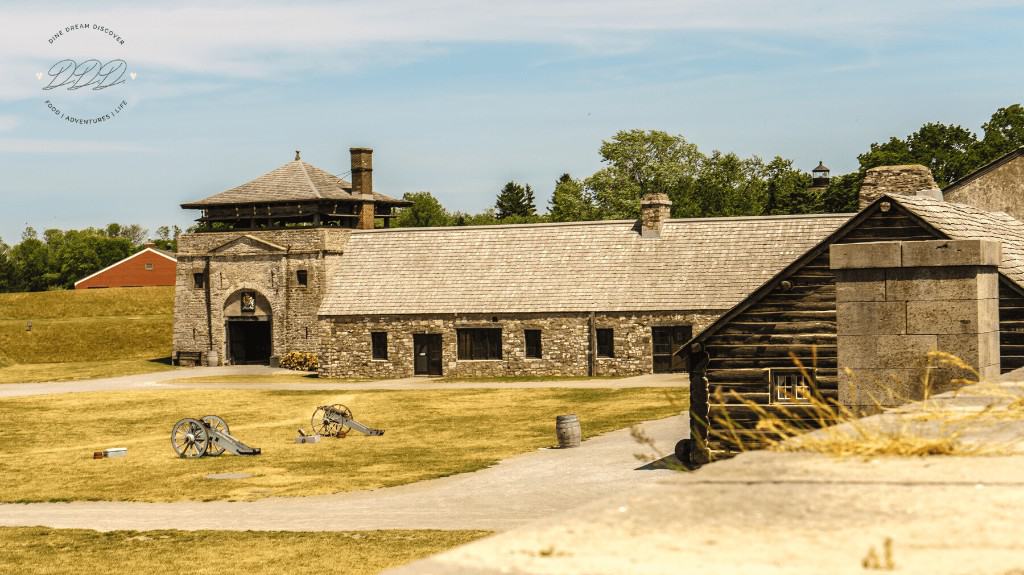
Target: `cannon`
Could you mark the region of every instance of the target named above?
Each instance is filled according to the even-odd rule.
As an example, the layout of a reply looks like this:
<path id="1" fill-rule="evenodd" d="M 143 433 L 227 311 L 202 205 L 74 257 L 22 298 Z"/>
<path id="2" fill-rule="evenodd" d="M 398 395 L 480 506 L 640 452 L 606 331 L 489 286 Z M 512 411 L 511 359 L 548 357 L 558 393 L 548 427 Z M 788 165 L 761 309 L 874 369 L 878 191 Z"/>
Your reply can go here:
<path id="1" fill-rule="evenodd" d="M 236 455 L 260 455 L 261 449 L 250 447 L 230 434 L 228 425 L 224 419 L 215 415 L 207 415 L 198 419 L 186 418 L 180 420 L 174 424 L 171 434 L 171 446 L 180 458 L 196 458 L 206 456 L 219 456 L 226 451 Z"/>
<path id="2" fill-rule="evenodd" d="M 369 427 L 355 420 L 350 409 L 341 404 L 317 406 L 311 419 L 311 426 L 316 434 L 323 436 L 343 438 L 353 430 L 368 436 L 379 436 L 384 434 L 384 430 L 377 429 Z"/>

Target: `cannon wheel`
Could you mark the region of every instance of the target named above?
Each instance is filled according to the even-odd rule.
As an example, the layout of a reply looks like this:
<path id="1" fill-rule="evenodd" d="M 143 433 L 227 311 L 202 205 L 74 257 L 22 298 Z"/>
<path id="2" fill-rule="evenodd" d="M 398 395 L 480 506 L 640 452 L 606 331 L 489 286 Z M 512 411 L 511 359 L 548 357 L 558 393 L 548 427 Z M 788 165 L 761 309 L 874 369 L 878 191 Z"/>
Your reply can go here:
<path id="1" fill-rule="evenodd" d="M 342 404 L 333 404 L 331 408 L 342 415 L 349 420 L 353 419 L 351 410 L 346 406 Z M 335 424 L 335 430 L 334 437 L 343 438 L 351 431 L 351 428 L 347 426 L 339 424 Z"/>
<path id="2" fill-rule="evenodd" d="M 177 421 L 172 429 L 171 438 L 172 447 L 180 458 L 196 458 L 201 457 L 206 453 L 209 442 L 209 436 L 203 423 L 190 417 Z"/>
<path id="3" fill-rule="evenodd" d="M 211 428 L 224 434 L 229 434 L 229 429 L 228 425 L 224 419 L 215 415 L 202 416 L 201 421 L 207 424 Z M 208 446 L 205 455 L 210 456 L 218 456 L 224 453 L 225 448 L 214 441 L 212 436 L 208 442 Z"/>

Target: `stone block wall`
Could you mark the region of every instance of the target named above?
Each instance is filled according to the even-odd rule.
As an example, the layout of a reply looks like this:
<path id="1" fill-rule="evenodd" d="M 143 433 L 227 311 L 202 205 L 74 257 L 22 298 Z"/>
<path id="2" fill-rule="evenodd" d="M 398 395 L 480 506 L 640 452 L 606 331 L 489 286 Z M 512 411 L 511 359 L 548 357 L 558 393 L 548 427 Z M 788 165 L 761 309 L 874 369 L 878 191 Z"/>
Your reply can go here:
<path id="1" fill-rule="evenodd" d="M 912 196 L 924 191 L 933 191 L 941 198 L 941 194 L 930 170 L 925 166 L 917 164 L 908 165 L 882 166 L 867 170 L 859 194 L 859 209 L 863 209 L 872 202 L 885 194 L 910 195 Z"/>
<path id="2" fill-rule="evenodd" d="M 998 270 L 1001 244 L 985 240 L 936 241 L 885 242 L 833 245 L 830 252 L 831 268 L 836 270 L 837 332 L 840 402 L 861 412 L 924 398 L 926 377 L 932 394 L 950 389 L 952 379 L 971 377 L 970 372 L 929 360 L 929 352 L 940 351 L 957 356 L 986 379 L 999 375 Z"/>
<path id="3" fill-rule="evenodd" d="M 1018 153 L 1010 159 L 996 166 L 961 184 L 956 184 L 946 189 L 944 196 L 947 201 L 965 204 L 985 211 L 996 212 L 1004 212 L 1024 222 L 1024 154 Z"/>
<path id="4" fill-rule="evenodd" d="M 416 316 L 321 317 L 320 375 L 324 377 L 349 377 L 392 378 L 413 376 L 413 334 L 438 333 L 442 335 L 442 370 L 445 377 L 512 376 L 587 376 L 590 355 L 590 315 L 585 313 L 523 314 Z M 695 334 L 712 323 L 721 313 L 694 312 L 595 313 L 594 328 L 613 328 L 614 357 L 594 359 L 594 376 L 629 376 L 652 372 L 651 325 L 692 325 Z M 502 360 L 459 360 L 457 354 L 456 329 L 476 327 L 502 328 Z M 524 330 L 539 329 L 542 333 L 542 359 L 526 358 Z M 388 360 L 372 360 L 371 332 L 388 332 Z"/>
<path id="5" fill-rule="evenodd" d="M 278 356 L 291 351 L 317 352 L 319 345 L 317 311 L 327 287 L 330 270 L 334 268 L 350 232 L 342 229 L 317 228 L 235 232 L 213 232 L 186 234 L 179 238 L 173 341 L 175 359 L 180 351 L 202 353 L 203 362 L 225 363 L 229 361 L 225 310 L 241 290 L 252 290 L 263 296 L 269 304 L 272 335 L 272 356 Z M 193 273 L 207 273 L 208 288 L 195 289 Z M 299 285 L 296 271 L 307 270 L 307 286 Z"/>

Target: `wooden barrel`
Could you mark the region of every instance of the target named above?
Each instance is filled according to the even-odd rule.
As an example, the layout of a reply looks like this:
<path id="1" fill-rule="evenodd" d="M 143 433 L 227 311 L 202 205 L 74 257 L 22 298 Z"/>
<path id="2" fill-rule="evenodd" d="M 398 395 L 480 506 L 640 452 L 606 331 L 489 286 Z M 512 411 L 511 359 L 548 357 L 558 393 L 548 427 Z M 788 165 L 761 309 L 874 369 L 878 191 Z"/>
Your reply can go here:
<path id="1" fill-rule="evenodd" d="M 560 448 L 568 448 L 580 446 L 581 440 L 581 428 L 579 418 L 574 414 L 556 416 L 556 434 Z"/>

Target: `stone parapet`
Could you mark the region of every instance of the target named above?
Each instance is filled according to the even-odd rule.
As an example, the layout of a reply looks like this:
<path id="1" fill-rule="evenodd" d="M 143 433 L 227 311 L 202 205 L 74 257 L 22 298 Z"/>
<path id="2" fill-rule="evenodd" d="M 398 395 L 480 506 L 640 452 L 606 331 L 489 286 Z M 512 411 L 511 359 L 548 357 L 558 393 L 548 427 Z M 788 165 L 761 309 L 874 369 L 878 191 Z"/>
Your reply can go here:
<path id="1" fill-rule="evenodd" d="M 999 374 L 998 273 L 1002 247 L 998 242 L 985 240 L 880 242 L 832 245 L 830 253 L 831 268 L 836 271 L 837 335 L 840 402 L 861 411 L 898 404 L 951 388 L 955 379 L 974 377 L 972 370 L 984 378 Z M 944 352 L 960 358 L 970 369 L 957 368 L 929 359 L 931 352 Z"/>

